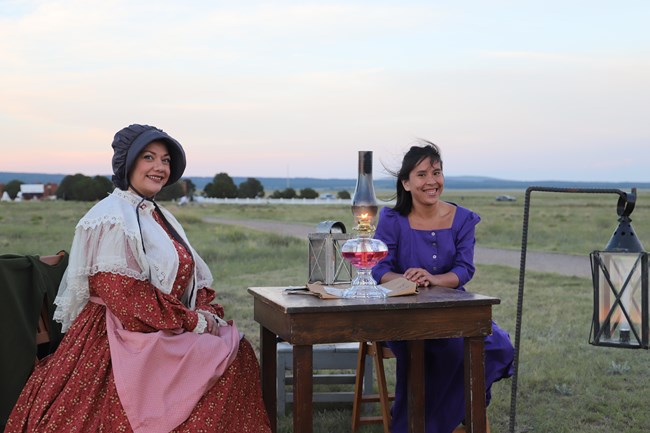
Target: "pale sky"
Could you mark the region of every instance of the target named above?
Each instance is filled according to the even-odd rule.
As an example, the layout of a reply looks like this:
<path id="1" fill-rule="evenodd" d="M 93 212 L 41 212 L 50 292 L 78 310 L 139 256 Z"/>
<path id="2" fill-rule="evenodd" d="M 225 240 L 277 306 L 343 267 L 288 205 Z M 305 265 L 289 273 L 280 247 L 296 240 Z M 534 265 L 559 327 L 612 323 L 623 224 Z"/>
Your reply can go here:
<path id="1" fill-rule="evenodd" d="M 577 1 L 567 0 L 523 1 L 492 0 L 358 1 L 0 0 L 0 171 L 62 173 L 111 174 L 111 141 L 116 131 L 133 122 L 158 126 L 183 143 L 189 161 L 185 176 L 213 176 L 221 171 L 233 176 L 355 178 L 358 150 L 373 150 L 376 177 L 385 176 L 382 164 L 395 170 L 408 147 L 420 136 L 440 145 L 447 176 L 486 176 L 512 180 L 650 181 L 650 2 L 646 0 Z"/>

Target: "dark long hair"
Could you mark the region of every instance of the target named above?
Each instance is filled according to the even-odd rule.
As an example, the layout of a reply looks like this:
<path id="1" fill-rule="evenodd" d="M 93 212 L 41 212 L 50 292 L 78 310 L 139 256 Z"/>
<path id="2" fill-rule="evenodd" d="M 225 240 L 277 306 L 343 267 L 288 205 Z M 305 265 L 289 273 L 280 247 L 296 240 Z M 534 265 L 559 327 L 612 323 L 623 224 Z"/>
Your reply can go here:
<path id="1" fill-rule="evenodd" d="M 402 215 L 408 215 L 412 208 L 412 196 L 410 192 L 405 190 L 402 182 L 408 180 L 410 172 L 420 163 L 427 158 L 432 165 L 438 161 L 442 169 L 442 160 L 440 150 L 437 145 L 427 140 L 419 139 L 418 141 L 419 145 L 412 146 L 403 158 L 401 167 L 398 172 L 391 172 L 392 175 L 396 177 L 396 204 L 393 209 L 397 211 Z"/>

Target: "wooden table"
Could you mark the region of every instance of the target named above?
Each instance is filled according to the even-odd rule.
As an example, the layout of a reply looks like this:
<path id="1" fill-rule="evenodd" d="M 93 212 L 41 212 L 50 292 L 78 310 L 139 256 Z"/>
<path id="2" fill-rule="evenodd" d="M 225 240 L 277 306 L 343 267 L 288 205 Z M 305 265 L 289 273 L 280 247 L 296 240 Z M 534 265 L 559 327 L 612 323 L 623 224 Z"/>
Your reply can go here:
<path id="1" fill-rule="evenodd" d="M 418 295 L 391 297 L 381 301 L 348 299 L 323 300 L 313 296 L 287 294 L 284 287 L 253 287 L 248 290 L 254 299 L 254 318 L 261 326 L 261 346 L 262 392 L 273 430 L 277 432 L 276 403 L 276 335 L 294 345 L 293 354 L 294 381 L 293 432 L 308 433 L 313 432 L 312 405 L 312 344 L 360 341 L 409 340 L 409 376 L 408 380 L 409 432 L 424 432 L 424 339 L 464 337 L 466 416 L 466 428 L 468 433 L 484 433 L 486 429 L 486 410 L 484 352 L 484 337 L 491 334 L 491 306 L 501 302 L 498 298 L 438 287 L 420 290 Z"/>

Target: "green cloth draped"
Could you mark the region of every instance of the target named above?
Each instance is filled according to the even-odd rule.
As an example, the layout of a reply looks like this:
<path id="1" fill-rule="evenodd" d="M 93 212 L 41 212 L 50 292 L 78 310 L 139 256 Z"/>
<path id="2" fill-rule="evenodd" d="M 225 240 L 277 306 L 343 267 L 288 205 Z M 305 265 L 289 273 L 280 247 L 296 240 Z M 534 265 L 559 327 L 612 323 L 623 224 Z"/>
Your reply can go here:
<path id="1" fill-rule="evenodd" d="M 2 330 L 0 340 L 0 424 L 3 428 L 14 405 L 22 389 L 33 369 L 38 350 L 35 339 L 37 326 L 44 300 L 48 309 L 48 324 L 50 340 L 50 348 L 46 348 L 46 353 L 50 353 L 58 344 L 62 337 L 60 324 L 51 320 L 55 307 L 53 303 L 57 293 L 61 279 L 68 264 L 68 255 L 66 252 L 57 265 L 51 266 L 40 261 L 39 256 L 7 254 L 0 255 L 0 329 Z"/>

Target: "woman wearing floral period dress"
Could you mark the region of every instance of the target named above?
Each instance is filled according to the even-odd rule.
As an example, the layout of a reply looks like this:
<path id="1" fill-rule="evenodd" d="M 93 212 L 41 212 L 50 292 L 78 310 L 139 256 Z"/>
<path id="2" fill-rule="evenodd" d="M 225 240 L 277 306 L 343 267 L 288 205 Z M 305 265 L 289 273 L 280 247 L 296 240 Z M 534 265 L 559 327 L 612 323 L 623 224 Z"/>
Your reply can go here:
<path id="1" fill-rule="evenodd" d="M 403 158 L 402 165 L 396 176 L 396 205 L 392 208 L 385 207 L 381 210 L 375 236 L 388 244 L 388 254 L 373 270 L 373 278 L 383 283 L 402 276 L 417 283 L 421 288 L 439 286 L 465 290 L 463 286 L 469 282 L 475 271 L 474 262 L 475 226 L 481 220 L 477 214 L 463 207 L 441 200 L 444 184 L 442 161 L 438 147 L 432 143 L 424 141 L 421 146 L 412 146 Z M 463 338 L 427 340 L 425 344 L 425 425 L 427 433 L 450 433 L 463 421 L 465 413 L 464 395 Z M 512 375 L 514 350 L 507 333 L 493 323 L 493 334 L 485 338 L 485 367 L 488 402 L 490 397 L 490 387 L 493 382 Z M 407 432 L 407 350 L 405 341 L 386 342 L 397 357 L 396 397 L 392 409 L 392 433 L 403 433 Z"/>
<path id="2" fill-rule="evenodd" d="M 67 332 L 57 351 L 38 365 L 28 381 L 9 418 L 5 432 L 126 432 L 151 433 L 162 432 L 270 432 L 269 422 L 261 396 L 258 363 L 250 343 L 240 335 L 233 321 L 223 321 L 224 309 L 214 302 L 215 292 L 210 288 L 212 277 L 208 267 L 191 246 L 180 224 L 169 212 L 153 200 L 162 187 L 180 180 L 186 164 L 184 151 L 179 142 L 156 127 L 133 124 L 117 132 L 112 143 L 114 192 L 94 206 L 77 224 L 68 267 L 57 296 L 55 317 Z"/>

